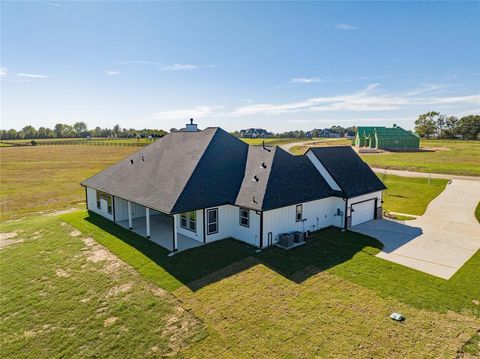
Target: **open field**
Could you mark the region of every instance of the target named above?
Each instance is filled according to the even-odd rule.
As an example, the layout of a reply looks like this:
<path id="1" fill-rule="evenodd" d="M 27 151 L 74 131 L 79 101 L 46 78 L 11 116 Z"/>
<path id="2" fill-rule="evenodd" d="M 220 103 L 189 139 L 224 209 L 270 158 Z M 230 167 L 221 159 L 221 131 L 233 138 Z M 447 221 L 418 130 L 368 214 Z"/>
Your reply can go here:
<path id="1" fill-rule="evenodd" d="M 329 229 L 317 232 L 307 245 L 288 251 L 272 249 L 257 254 L 252 247 L 233 241 L 220 242 L 181 253 L 169 259 L 166 250 L 98 216 L 88 217 L 83 211 L 60 216 L 37 216 L 1 225 L 0 232 L 17 234 L 0 253 L 2 280 L 2 349 L 4 354 L 39 358 L 57 356 L 98 356 L 160 357 L 172 353 L 180 357 L 344 357 L 454 357 L 462 346 L 475 353 L 475 330 L 480 327 L 480 292 L 476 280 L 480 274 L 480 252 L 475 255 L 449 282 L 374 257 L 381 243 L 362 235 Z M 394 322 L 387 317 L 393 311 L 400 311 L 408 318 L 403 324 Z M 112 252 L 115 257 L 88 238 L 93 238 Z M 117 261 L 116 256 L 128 263 L 130 268 Z"/>
<path id="2" fill-rule="evenodd" d="M 388 188 L 384 193 L 383 200 L 383 208 L 388 211 L 398 212 L 415 215 L 422 215 L 425 211 L 429 203 L 444 190 L 449 180 L 437 179 L 431 179 L 429 184 L 428 178 L 421 178 L 403 177 L 391 175 L 378 174 L 379 178 L 383 181 Z M 404 219 L 401 215 L 399 219 Z"/>
<path id="3" fill-rule="evenodd" d="M 433 173 L 480 176 L 480 141 L 437 140 L 421 140 L 421 148 L 424 150 L 432 150 L 421 152 L 388 152 L 376 154 L 360 154 L 363 160 L 373 167 L 404 170 Z M 308 148 L 307 146 L 299 146 L 292 148 L 292 153 L 299 154 L 303 154 Z M 350 145 L 344 140 L 326 142 L 325 145 Z"/>
<path id="4" fill-rule="evenodd" d="M 167 250 L 99 216 L 80 211 L 56 216 L 36 215 L 0 224 L 0 269 L 2 286 L 0 303 L 2 355 L 7 356 L 48 358 L 56 356 L 75 357 L 98 356 L 161 357 L 172 354 L 178 357 L 353 357 L 454 357 L 461 348 L 472 356 L 480 354 L 476 329 L 480 328 L 480 289 L 476 282 L 480 274 L 480 251 L 448 282 L 375 257 L 381 246 L 376 240 L 352 232 L 329 229 L 317 232 L 307 245 L 288 251 L 273 248 L 257 254 L 254 248 L 234 240 L 220 241 L 169 257 Z M 77 183 L 139 148 L 131 147 L 42 146 L 1 149 L 2 219 L 15 219 L 35 212 L 59 210 L 84 204 L 84 191 Z M 384 179 L 391 189 L 386 193 L 384 208 L 401 212 L 423 211 L 428 203 L 445 185 L 445 181 L 405 178 L 388 175 Z M 408 318 L 403 324 L 392 322 L 387 315 L 398 310 Z M 412 208 L 408 199 L 417 198 Z"/>
<path id="5" fill-rule="evenodd" d="M 1 173 L 0 178 L 1 212 L 0 219 L 4 220 L 18 218 L 26 214 L 44 211 L 62 210 L 84 204 L 84 189 L 80 187 L 79 182 L 123 158 L 139 149 L 138 147 L 106 146 L 36 146 L 34 147 L 18 147 L 0 148 Z"/>

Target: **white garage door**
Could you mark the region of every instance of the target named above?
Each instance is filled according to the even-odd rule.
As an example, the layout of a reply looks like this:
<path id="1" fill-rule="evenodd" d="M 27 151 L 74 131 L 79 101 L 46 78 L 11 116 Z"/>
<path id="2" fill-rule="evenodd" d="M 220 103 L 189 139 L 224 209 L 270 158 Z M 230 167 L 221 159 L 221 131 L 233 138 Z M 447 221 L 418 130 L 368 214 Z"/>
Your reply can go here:
<path id="1" fill-rule="evenodd" d="M 353 211 L 351 213 L 352 220 L 350 225 L 354 226 L 374 219 L 374 212 L 375 200 L 368 200 L 370 201 L 362 202 L 357 204 L 353 204 L 352 207 Z"/>

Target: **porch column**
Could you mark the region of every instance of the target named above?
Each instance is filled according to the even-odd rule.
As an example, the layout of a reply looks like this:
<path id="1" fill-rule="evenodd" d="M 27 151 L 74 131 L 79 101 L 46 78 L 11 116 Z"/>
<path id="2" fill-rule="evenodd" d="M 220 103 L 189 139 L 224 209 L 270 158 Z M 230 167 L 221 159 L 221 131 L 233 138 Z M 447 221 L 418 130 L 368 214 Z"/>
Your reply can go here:
<path id="1" fill-rule="evenodd" d="M 129 201 L 127 201 L 128 213 L 128 219 L 129 229 L 131 230 L 133 227 L 132 223 L 132 219 L 131 202 Z"/>
<path id="2" fill-rule="evenodd" d="M 148 207 L 146 207 L 146 237 L 149 238 L 150 238 L 150 211 Z"/>
<path id="3" fill-rule="evenodd" d="M 177 230 L 176 231 L 177 225 L 177 216 L 175 215 L 173 215 L 173 251 L 177 251 L 178 247 Z"/>

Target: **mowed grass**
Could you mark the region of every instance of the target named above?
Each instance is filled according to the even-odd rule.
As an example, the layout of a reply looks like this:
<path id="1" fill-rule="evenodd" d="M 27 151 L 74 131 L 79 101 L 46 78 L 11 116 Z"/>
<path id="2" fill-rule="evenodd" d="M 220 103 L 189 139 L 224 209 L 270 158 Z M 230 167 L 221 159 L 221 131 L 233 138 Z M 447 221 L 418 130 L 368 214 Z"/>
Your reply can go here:
<path id="1" fill-rule="evenodd" d="M 2 248 L 0 255 L 1 289 L 0 302 L 0 344 L 3 358 L 54 358 L 161 357 L 177 353 L 194 341 L 201 339 L 205 334 L 204 326 L 195 316 L 183 309 L 178 299 L 146 280 L 134 270 L 95 242 L 53 216 L 33 216 L 19 221 L 1 224 L 0 229 L 3 233 Z M 5 233 L 9 233 L 10 239 L 5 239 Z"/>
<path id="2" fill-rule="evenodd" d="M 5 220 L 18 218 L 30 213 L 59 210 L 84 204 L 85 198 L 84 189 L 78 184 L 83 180 L 104 169 L 130 154 L 141 149 L 137 147 L 109 146 L 79 146 L 57 145 L 50 146 L 14 147 L 0 148 L 0 160 L 1 170 L 0 181 L 1 209 L 0 220 Z"/>
<path id="3" fill-rule="evenodd" d="M 378 174 L 379 178 L 384 182 L 387 187 L 383 195 L 383 206 L 384 210 L 415 215 L 422 215 L 425 211 L 429 203 L 441 193 L 448 184 L 448 180 L 440 179 L 431 179 L 429 184 L 428 178 L 418 178 L 404 177 L 392 175 Z"/>
<path id="4" fill-rule="evenodd" d="M 417 171 L 420 172 L 480 176 L 480 141 L 430 140 L 421 140 L 421 148 L 424 150 L 430 150 L 433 152 L 415 152 L 368 154 L 360 154 L 363 160 L 373 167 L 392 169 Z"/>
<path id="5" fill-rule="evenodd" d="M 480 176 L 480 141 L 438 140 L 421 140 L 421 148 L 425 151 L 417 152 L 388 152 L 373 154 L 360 153 L 361 158 L 372 167 L 390 169 L 414 171 L 421 172 L 460 175 Z M 303 154 L 308 150 L 309 146 L 297 146 L 291 149 L 291 152 L 297 155 Z M 326 143 L 314 145 L 352 145 L 344 139 Z"/>
<path id="6" fill-rule="evenodd" d="M 397 358 L 411 357 L 454 357 L 456 353 L 475 333 L 480 324 L 480 291 L 477 280 L 480 275 L 480 252 L 475 255 L 448 281 L 425 274 L 375 257 L 381 246 L 376 240 L 352 232 L 329 229 L 317 232 L 307 245 L 289 251 L 273 248 L 256 254 L 251 246 L 239 251 L 237 241 L 225 241 L 220 254 L 216 243 L 181 253 L 171 258 L 159 247 L 153 244 L 148 252 L 141 243 L 147 240 L 120 227 L 114 232 L 109 221 L 95 215 L 93 220 L 88 218 L 85 211 L 62 215 L 62 219 L 98 241 L 137 270 L 144 279 L 169 291 L 181 300 L 183 307 L 205 325 L 207 335 L 186 347 L 178 355 L 184 357 L 381 357 Z M 402 312 L 408 319 L 402 324 L 393 322 L 388 316 L 393 311 Z M 174 265 L 169 265 L 168 260 L 179 261 Z M 213 263 L 218 260 L 222 261 L 221 266 Z M 128 239 L 124 232 L 131 233 Z"/>

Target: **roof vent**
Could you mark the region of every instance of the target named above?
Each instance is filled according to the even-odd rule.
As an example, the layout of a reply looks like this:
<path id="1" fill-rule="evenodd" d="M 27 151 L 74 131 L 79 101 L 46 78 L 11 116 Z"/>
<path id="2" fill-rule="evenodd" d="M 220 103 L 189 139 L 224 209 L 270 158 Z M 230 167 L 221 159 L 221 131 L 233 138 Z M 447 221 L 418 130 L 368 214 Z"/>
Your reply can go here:
<path id="1" fill-rule="evenodd" d="M 142 161 L 145 161 L 144 158 L 143 154 L 141 158 L 142 158 Z"/>
<path id="2" fill-rule="evenodd" d="M 255 198 L 255 196 L 253 196 L 251 203 L 256 204 L 257 204 L 257 202 Z"/>
<path id="3" fill-rule="evenodd" d="M 197 124 L 194 124 L 193 122 L 193 118 L 191 118 L 189 124 L 186 124 L 185 131 L 188 132 L 197 132 L 198 130 Z"/>
<path id="4" fill-rule="evenodd" d="M 254 175 L 253 177 L 253 181 L 258 182 L 259 180 L 259 179 L 257 175 Z"/>
<path id="5" fill-rule="evenodd" d="M 133 164 L 134 162 L 132 158 L 130 161 L 130 164 Z"/>
<path id="6" fill-rule="evenodd" d="M 263 163 L 262 161 L 261 166 L 262 168 L 266 169 L 267 167 L 264 161 Z"/>

